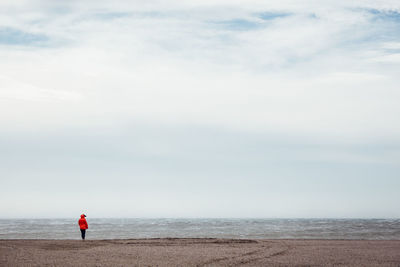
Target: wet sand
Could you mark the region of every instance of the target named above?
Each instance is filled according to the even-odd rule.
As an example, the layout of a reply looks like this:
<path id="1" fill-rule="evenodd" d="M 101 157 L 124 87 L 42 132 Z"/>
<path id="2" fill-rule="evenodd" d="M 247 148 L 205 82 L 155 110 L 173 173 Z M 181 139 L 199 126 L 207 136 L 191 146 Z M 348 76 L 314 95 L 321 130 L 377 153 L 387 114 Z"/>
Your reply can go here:
<path id="1" fill-rule="evenodd" d="M 239 265 L 248 266 L 400 266 L 400 240 L 394 241 L 318 240 L 275 240 L 209 239 L 205 238 L 199 239 L 164 238 L 166 239 L 140 239 L 104 240 L 0 240 L 0 266 L 235 266 Z"/>

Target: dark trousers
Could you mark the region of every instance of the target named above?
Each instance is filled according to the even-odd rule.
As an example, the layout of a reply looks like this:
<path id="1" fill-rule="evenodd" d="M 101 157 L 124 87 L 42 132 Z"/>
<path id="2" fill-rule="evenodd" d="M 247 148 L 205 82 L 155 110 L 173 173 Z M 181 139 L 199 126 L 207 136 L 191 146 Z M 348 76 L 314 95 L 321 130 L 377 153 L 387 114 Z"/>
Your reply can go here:
<path id="1" fill-rule="evenodd" d="M 81 233 L 81 236 L 83 240 L 85 239 L 85 235 L 86 231 L 85 229 L 80 229 Z"/>

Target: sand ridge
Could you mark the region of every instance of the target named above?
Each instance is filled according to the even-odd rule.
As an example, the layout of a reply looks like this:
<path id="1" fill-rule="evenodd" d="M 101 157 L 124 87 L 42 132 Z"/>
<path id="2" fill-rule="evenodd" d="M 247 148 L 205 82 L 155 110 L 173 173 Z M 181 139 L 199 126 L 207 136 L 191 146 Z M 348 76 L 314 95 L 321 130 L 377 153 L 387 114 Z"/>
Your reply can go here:
<path id="1" fill-rule="evenodd" d="M 156 238 L 154 239 L 129 239 L 95 240 L 0 240 L 0 266 L 339 266 L 400 266 L 400 240 L 382 241 L 352 240 L 263 240 L 241 239 L 189 238 Z"/>

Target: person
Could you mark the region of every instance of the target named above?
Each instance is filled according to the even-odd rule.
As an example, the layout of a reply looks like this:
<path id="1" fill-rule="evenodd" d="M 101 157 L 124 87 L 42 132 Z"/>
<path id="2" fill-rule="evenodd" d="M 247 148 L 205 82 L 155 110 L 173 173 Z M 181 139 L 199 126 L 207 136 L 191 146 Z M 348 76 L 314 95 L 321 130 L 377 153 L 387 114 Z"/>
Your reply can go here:
<path id="1" fill-rule="evenodd" d="M 78 223 L 80 227 L 81 234 L 82 240 L 85 240 L 85 235 L 86 231 L 88 228 L 88 224 L 85 218 L 87 216 L 84 214 L 82 214 L 80 219 L 79 219 Z"/>

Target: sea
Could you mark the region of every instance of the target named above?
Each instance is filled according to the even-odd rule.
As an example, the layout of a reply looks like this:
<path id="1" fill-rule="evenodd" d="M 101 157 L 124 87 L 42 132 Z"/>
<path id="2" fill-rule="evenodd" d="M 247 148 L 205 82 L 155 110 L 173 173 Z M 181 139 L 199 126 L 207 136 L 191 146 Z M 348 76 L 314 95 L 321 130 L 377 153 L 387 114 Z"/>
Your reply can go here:
<path id="1" fill-rule="evenodd" d="M 89 228 L 86 233 L 87 239 L 127 239 L 150 238 L 223 238 L 246 239 L 346 239 L 377 240 L 400 240 L 400 219 L 249 219 L 216 219 L 212 218 L 204 219 L 181 218 L 177 219 L 165 218 L 156 219 L 122 218 L 88 218 Z M 78 223 L 78 218 L 61 218 L 59 219 L 0 219 L 0 239 L 80 239 L 80 234 Z"/>

